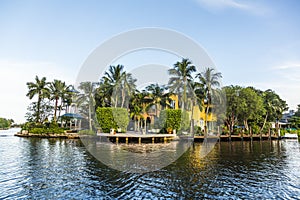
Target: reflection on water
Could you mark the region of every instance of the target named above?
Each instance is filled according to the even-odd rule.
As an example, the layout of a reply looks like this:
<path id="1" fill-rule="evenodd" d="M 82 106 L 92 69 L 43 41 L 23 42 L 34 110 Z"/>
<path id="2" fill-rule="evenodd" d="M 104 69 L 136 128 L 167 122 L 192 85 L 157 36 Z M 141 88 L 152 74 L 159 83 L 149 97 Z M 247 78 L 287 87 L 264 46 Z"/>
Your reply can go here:
<path id="1" fill-rule="evenodd" d="M 97 199 L 101 198 L 108 199 L 161 199 L 174 198 L 193 199 L 214 198 L 269 199 L 297 199 L 300 195 L 300 147 L 298 141 L 231 142 L 225 142 L 217 143 L 209 154 L 203 158 L 201 153 L 202 143 L 195 143 L 177 160 L 170 165 L 160 170 L 143 174 L 136 174 L 120 172 L 104 165 L 91 156 L 82 143 L 76 140 L 20 138 L 12 136 L 16 130 L 8 131 L 0 131 L 0 199 Z"/>

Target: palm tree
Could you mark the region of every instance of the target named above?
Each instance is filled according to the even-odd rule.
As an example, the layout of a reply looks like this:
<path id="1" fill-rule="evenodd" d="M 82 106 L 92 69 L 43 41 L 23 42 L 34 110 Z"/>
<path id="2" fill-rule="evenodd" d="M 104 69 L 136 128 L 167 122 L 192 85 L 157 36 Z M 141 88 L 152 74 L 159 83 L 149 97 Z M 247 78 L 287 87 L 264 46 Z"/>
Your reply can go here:
<path id="1" fill-rule="evenodd" d="M 260 132 L 263 130 L 266 123 L 268 119 L 275 120 L 279 119 L 281 116 L 283 111 L 288 110 L 286 102 L 281 99 L 275 92 L 269 89 L 263 92 L 261 91 L 259 92 L 260 94 L 258 95 L 262 95 L 264 102 L 264 106 L 266 110 L 266 114 L 265 115 L 263 124 L 260 130 Z M 278 126 L 276 122 L 276 129 L 277 127 Z"/>
<path id="2" fill-rule="evenodd" d="M 124 66 L 122 65 L 118 65 L 116 66 L 110 66 L 109 70 L 107 71 L 101 81 L 102 85 L 101 83 L 102 92 L 99 93 L 97 98 L 101 99 L 102 102 L 98 102 L 102 104 L 103 104 L 103 100 L 107 97 L 109 97 L 111 101 L 111 105 L 115 107 L 119 106 L 123 108 L 130 98 L 130 95 L 135 91 L 136 87 L 135 83 L 137 79 L 134 79 L 130 73 L 125 73 L 127 72 L 122 70 L 124 70 Z"/>
<path id="3" fill-rule="evenodd" d="M 149 93 L 149 96 L 152 100 L 151 104 L 155 106 L 155 113 L 158 118 L 158 110 L 161 110 L 162 107 L 166 107 L 168 106 L 170 101 L 171 101 L 170 97 L 170 93 L 166 92 L 167 88 L 167 87 L 163 85 L 161 86 L 157 84 L 150 84 L 150 85 L 146 87 L 146 89 Z"/>
<path id="4" fill-rule="evenodd" d="M 60 118 L 61 114 L 61 110 L 62 110 L 64 106 L 67 114 L 68 110 L 68 109 L 71 104 L 72 104 L 73 98 L 78 91 L 76 90 L 75 89 L 73 85 L 65 85 L 62 91 L 61 90 L 61 94 L 60 98 L 61 100 L 59 108 L 59 113 L 58 115 Z"/>
<path id="5" fill-rule="evenodd" d="M 77 102 L 77 103 L 82 105 L 84 108 L 86 105 L 88 111 L 88 115 L 89 129 L 92 130 L 92 112 L 94 111 L 95 103 L 94 94 L 96 90 L 96 88 L 95 86 L 99 83 L 85 82 L 81 82 L 78 88 L 83 92 L 79 94 L 78 93 Z"/>
<path id="6" fill-rule="evenodd" d="M 58 103 L 59 99 L 64 97 L 67 92 L 68 87 L 66 86 L 65 82 L 60 81 L 62 80 L 57 80 L 55 79 L 54 81 L 50 83 L 49 87 L 50 91 L 50 99 L 55 101 L 54 108 L 54 112 L 53 121 L 56 122 L 57 118 L 57 113 Z"/>
<path id="7" fill-rule="evenodd" d="M 140 119 L 144 118 L 143 117 L 143 100 L 145 96 L 144 94 L 139 92 L 140 91 L 136 91 L 135 93 L 130 100 L 130 106 L 129 104 L 130 112 L 130 118 L 133 118 L 134 120 L 134 129 L 135 131 L 139 131 L 140 129 Z"/>
<path id="8" fill-rule="evenodd" d="M 121 107 L 124 107 L 126 99 L 127 99 L 128 102 L 130 97 L 136 89 L 136 87 L 135 83 L 137 80 L 133 78 L 131 74 L 129 73 L 124 72 L 122 75 L 120 83 L 121 85 L 121 96 L 122 98 Z M 129 102 L 126 104 L 129 105 Z M 127 107 L 128 109 L 128 106 Z"/>
<path id="9" fill-rule="evenodd" d="M 36 122 L 39 123 L 40 121 L 40 108 L 42 99 L 47 98 L 48 98 L 50 94 L 48 86 L 49 84 L 50 83 L 46 82 L 46 77 L 44 77 L 41 79 L 40 80 L 38 76 L 35 77 L 35 82 L 27 82 L 27 86 L 29 90 L 26 96 L 28 96 L 30 100 L 31 99 L 35 96 L 37 95 L 38 98 L 37 105 Z"/>
<path id="10" fill-rule="evenodd" d="M 205 102 L 207 106 L 206 105 L 205 124 L 205 133 L 207 130 L 207 116 L 209 112 L 209 108 L 212 102 L 212 98 L 215 88 L 219 87 L 220 85 L 220 80 L 222 77 L 221 73 L 219 72 L 215 72 L 215 69 L 211 68 L 206 68 L 204 71 L 197 74 L 196 77 L 197 78 L 199 79 L 199 83 L 200 83 L 204 90 Z"/>
<path id="11" fill-rule="evenodd" d="M 191 61 L 188 59 L 182 59 L 182 61 L 174 64 L 174 68 L 168 70 L 171 77 L 169 80 L 170 90 L 173 92 L 180 94 L 181 92 L 183 93 L 182 98 L 182 102 L 181 106 L 182 110 L 184 110 L 186 105 L 187 97 L 187 87 L 189 83 L 193 80 L 192 73 L 196 71 L 196 69 L 194 65 L 192 65 Z M 183 91 L 182 89 L 183 87 Z"/>

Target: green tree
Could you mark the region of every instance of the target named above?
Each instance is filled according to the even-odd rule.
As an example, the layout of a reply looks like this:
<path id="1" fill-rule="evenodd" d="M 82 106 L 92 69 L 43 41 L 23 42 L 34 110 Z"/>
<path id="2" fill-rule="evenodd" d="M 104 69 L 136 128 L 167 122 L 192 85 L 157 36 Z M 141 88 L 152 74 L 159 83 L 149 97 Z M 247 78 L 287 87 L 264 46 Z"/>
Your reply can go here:
<path id="1" fill-rule="evenodd" d="M 226 97 L 226 109 L 225 124 L 227 127 L 230 133 L 231 134 L 235 125 L 238 121 L 239 106 L 241 102 L 241 100 L 239 97 L 239 93 L 242 88 L 243 87 L 237 86 L 236 86 L 230 85 L 232 86 L 227 86 L 223 88 L 224 93 L 225 91 Z"/>
<path id="2" fill-rule="evenodd" d="M 295 112 L 295 116 L 300 117 L 300 104 L 298 105 L 297 106 L 297 111 Z"/>
<path id="3" fill-rule="evenodd" d="M 156 116 L 159 117 L 159 115 L 158 111 L 171 105 L 168 103 L 171 101 L 169 92 L 167 92 L 167 87 L 163 85 L 161 86 L 158 84 L 151 84 L 145 88 L 147 89 L 149 95 L 148 96 L 152 101 L 151 100 L 151 105 L 154 105 L 155 107 Z"/>
<path id="4" fill-rule="evenodd" d="M 182 61 L 180 62 L 175 63 L 173 68 L 168 70 L 170 76 L 171 76 L 169 80 L 169 86 L 170 90 L 172 93 L 176 93 L 181 100 L 181 109 L 184 110 L 187 106 L 187 96 L 189 85 L 193 78 L 192 74 L 197 71 L 195 67 L 189 59 L 182 59 Z"/>
<path id="5" fill-rule="evenodd" d="M 238 117 L 244 125 L 246 130 L 249 130 L 249 123 L 248 125 L 249 120 L 256 122 L 260 121 L 262 117 L 265 113 L 265 110 L 263 102 L 263 98 L 256 93 L 251 87 L 246 87 L 248 88 L 242 88 L 239 92 L 239 100 L 238 109 L 237 111 Z"/>
<path id="6" fill-rule="evenodd" d="M 138 90 L 132 97 L 130 101 L 129 107 L 130 111 L 130 118 L 134 120 L 134 130 L 136 131 L 140 131 L 140 120 L 143 119 L 143 109 L 144 107 L 143 102 L 145 95 L 146 94 L 140 93 Z"/>
<path id="7" fill-rule="evenodd" d="M 6 129 L 10 128 L 12 124 L 14 121 L 15 120 L 3 118 L 0 118 L 0 129 Z"/>
<path id="8" fill-rule="evenodd" d="M 265 91 L 264 92 L 260 91 L 257 92 L 259 96 L 260 94 L 263 98 L 264 107 L 266 111 L 264 116 L 264 120 L 262 126 L 260 130 L 261 131 L 263 130 L 267 121 L 275 121 L 279 120 L 282 116 L 283 111 L 286 111 L 288 108 L 286 102 L 280 98 L 280 96 L 270 89 L 269 89 Z"/>
<path id="9" fill-rule="evenodd" d="M 47 87 L 49 84 L 50 83 L 46 82 L 46 77 L 44 77 L 41 79 L 38 78 L 38 76 L 35 77 L 35 82 L 27 82 L 27 86 L 29 90 L 26 96 L 27 96 L 31 99 L 35 96 L 37 96 L 38 100 L 37 99 L 36 121 L 37 123 L 41 122 L 40 117 L 40 109 L 41 101 L 45 98 L 49 98 L 50 94 L 49 88 Z"/>
<path id="10" fill-rule="evenodd" d="M 128 104 L 131 94 L 135 91 L 136 85 L 135 86 L 136 79 L 134 79 L 130 73 L 126 73 L 126 71 L 124 71 L 124 66 L 122 65 L 118 65 L 116 66 L 110 66 L 109 70 L 105 72 L 105 74 L 100 82 L 103 84 L 101 87 L 105 93 L 99 93 L 99 97 L 109 97 L 111 102 L 109 103 L 114 107 L 123 107 Z"/>
<path id="11" fill-rule="evenodd" d="M 27 109 L 28 111 L 25 115 L 26 120 L 29 122 L 36 122 L 37 116 L 39 112 L 39 118 L 41 122 L 46 121 L 46 119 L 50 118 L 53 112 L 53 107 L 49 101 L 46 101 L 46 99 L 44 99 L 40 101 L 40 105 L 39 108 L 40 112 L 36 111 L 38 110 L 37 102 L 33 102 L 29 105 Z"/>
<path id="12" fill-rule="evenodd" d="M 92 131 L 92 116 L 94 116 L 95 108 L 95 103 L 94 94 L 96 90 L 96 85 L 99 83 L 85 82 L 81 82 L 78 88 L 79 89 L 81 93 L 78 94 L 77 97 L 76 101 L 80 108 L 82 108 L 82 110 L 86 110 L 84 109 L 87 108 L 88 121 L 89 125 L 89 130 Z"/>
<path id="13" fill-rule="evenodd" d="M 203 87 L 204 91 L 205 100 L 204 101 L 206 104 L 205 109 L 206 117 L 209 113 L 210 109 L 210 105 L 212 105 L 212 102 L 217 95 L 216 94 L 215 89 L 219 87 L 220 87 L 220 80 L 222 77 L 221 73 L 219 72 L 215 72 L 215 69 L 211 68 L 207 68 L 202 72 L 198 73 L 196 76 L 199 80 L 200 85 Z M 206 127 L 207 129 L 207 120 L 205 116 L 205 123 L 206 129 L 205 127 L 205 132 L 207 132 Z"/>
<path id="14" fill-rule="evenodd" d="M 60 81 L 62 80 L 57 80 L 55 79 L 54 81 L 50 83 L 49 87 L 50 91 L 50 99 L 55 101 L 54 106 L 54 110 L 53 121 L 56 122 L 57 120 L 57 116 L 58 104 L 60 97 L 63 100 L 68 92 L 68 87 L 65 82 Z"/>

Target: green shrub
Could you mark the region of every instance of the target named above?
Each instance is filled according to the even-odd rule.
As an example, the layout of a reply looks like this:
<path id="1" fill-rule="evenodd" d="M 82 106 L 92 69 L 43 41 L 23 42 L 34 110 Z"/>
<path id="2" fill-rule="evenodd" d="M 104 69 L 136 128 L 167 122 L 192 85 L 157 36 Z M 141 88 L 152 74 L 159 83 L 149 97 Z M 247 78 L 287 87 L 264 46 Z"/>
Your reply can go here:
<path id="1" fill-rule="evenodd" d="M 260 134 L 260 133 L 259 130 L 260 132 L 260 127 L 257 125 L 252 125 L 251 127 L 253 135 L 254 134 Z"/>
<path id="2" fill-rule="evenodd" d="M 35 134 L 49 134 L 47 133 L 51 134 L 49 133 L 54 134 L 60 134 L 64 133 L 64 129 L 60 128 L 42 128 L 37 127 L 30 129 L 29 132 Z"/>
<path id="3" fill-rule="evenodd" d="M 194 134 L 197 135 L 204 135 L 204 131 L 202 130 L 200 126 L 194 126 Z"/>
<path id="4" fill-rule="evenodd" d="M 184 112 L 182 116 L 182 111 L 179 109 L 165 109 L 167 110 L 163 110 L 160 114 L 159 123 L 160 121 L 160 126 L 166 129 L 170 128 L 174 130 L 174 129 L 178 131 L 180 128 L 183 129 L 187 129 L 189 126 L 189 120 L 188 113 L 186 112 Z"/>
<path id="5" fill-rule="evenodd" d="M 98 107 L 96 111 L 97 117 L 98 122 L 101 128 L 104 133 L 109 133 L 111 128 L 117 129 L 120 128 L 122 132 L 126 132 L 129 121 L 128 111 L 124 108 L 120 108 L 102 107 Z"/>
<path id="6" fill-rule="evenodd" d="M 87 130 L 83 130 L 79 131 L 79 134 L 82 135 L 96 135 L 96 132 L 95 131 L 86 129 Z"/>
<path id="7" fill-rule="evenodd" d="M 190 126 L 190 119 L 189 115 L 187 111 L 183 111 L 181 116 L 181 120 L 180 129 L 183 131 L 185 131 L 189 130 Z"/>

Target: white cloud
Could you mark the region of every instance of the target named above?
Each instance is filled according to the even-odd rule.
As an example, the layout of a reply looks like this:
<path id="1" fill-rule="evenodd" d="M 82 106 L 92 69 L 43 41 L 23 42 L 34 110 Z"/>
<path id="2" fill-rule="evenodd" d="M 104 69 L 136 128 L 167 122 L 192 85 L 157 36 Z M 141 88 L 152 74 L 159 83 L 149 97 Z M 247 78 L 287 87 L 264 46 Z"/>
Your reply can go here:
<path id="1" fill-rule="evenodd" d="M 202 6 L 212 9 L 218 9 L 233 8 L 246 10 L 251 9 L 251 6 L 244 4 L 238 2 L 234 0 L 197 0 L 198 3 Z"/>
<path id="2" fill-rule="evenodd" d="M 72 69 L 60 66 L 54 63 L 37 61 L 22 61 L 0 60 L 0 89 L 1 93 L 0 108 L 0 117 L 12 118 L 19 123 L 25 121 L 24 116 L 27 111 L 27 107 L 31 101 L 26 96 L 27 91 L 28 91 L 26 83 L 29 82 L 34 81 L 34 77 L 37 75 L 41 77 L 45 76 L 49 82 L 55 79 L 59 79 L 64 81 L 68 84 L 74 84 L 78 69 Z"/>
<path id="3" fill-rule="evenodd" d="M 265 6 L 261 4 L 261 2 L 254 1 L 250 1 L 246 3 L 235 0 L 195 0 L 200 6 L 212 12 L 221 11 L 221 10 L 232 9 L 243 11 L 256 15 L 260 15 L 260 16 L 264 15 L 269 15 L 272 13 L 270 9 Z"/>
<path id="4" fill-rule="evenodd" d="M 284 78 L 286 81 L 291 82 L 295 82 L 298 86 L 300 82 L 300 62 L 290 62 L 288 63 L 287 63 L 273 67 L 272 69 L 278 76 Z"/>

